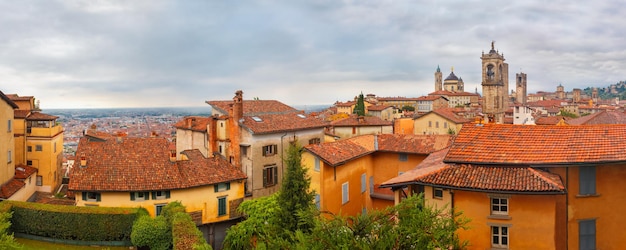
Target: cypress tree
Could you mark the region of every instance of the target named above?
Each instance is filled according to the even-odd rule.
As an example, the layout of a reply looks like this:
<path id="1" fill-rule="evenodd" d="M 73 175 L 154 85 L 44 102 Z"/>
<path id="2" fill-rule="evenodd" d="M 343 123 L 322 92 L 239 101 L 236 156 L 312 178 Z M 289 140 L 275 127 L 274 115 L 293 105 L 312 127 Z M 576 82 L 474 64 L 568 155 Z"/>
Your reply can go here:
<path id="1" fill-rule="evenodd" d="M 279 226 L 285 230 L 292 232 L 299 230 L 304 232 L 308 232 L 312 226 L 313 220 L 313 214 L 309 212 L 313 204 L 314 192 L 308 190 L 312 179 L 307 175 L 307 169 L 301 163 L 301 157 L 302 147 L 293 142 L 288 149 L 287 155 L 284 161 L 287 167 L 280 192 L 278 196 L 278 203 L 280 208 L 278 212 Z"/>
<path id="2" fill-rule="evenodd" d="M 359 116 L 364 116 L 365 114 L 365 110 L 364 97 L 362 91 L 361 93 L 358 97 L 358 99 L 354 109 L 353 113 L 358 115 Z"/>

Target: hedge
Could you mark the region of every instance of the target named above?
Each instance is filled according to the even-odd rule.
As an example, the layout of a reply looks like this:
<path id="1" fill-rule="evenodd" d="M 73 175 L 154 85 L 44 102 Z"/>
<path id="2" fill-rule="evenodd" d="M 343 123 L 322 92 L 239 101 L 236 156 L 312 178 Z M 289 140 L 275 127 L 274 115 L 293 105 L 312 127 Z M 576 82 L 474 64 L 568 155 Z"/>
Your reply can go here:
<path id="1" fill-rule="evenodd" d="M 10 206 L 13 213 L 12 224 L 11 228 L 12 232 L 66 240 L 93 241 L 129 241 L 133 223 L 139 216 L 148 213 L 142 208 L 121 208 L 99 207 L 82 207 L 10 201 L 3 201 L 0 207 L 1 212 L 4 205 Z"/>
<path id="2" fill-rule="evenodd" d="M 210 245 L 206 241 L 203 237 L 201 231 L 197 228 L 195 224 L 192 220 L 189 214 L 185 213 L 176 213 L 173 217 L 171 227 L 172 225 L 172 231 L 173 243 L 174 249 L 212 249 Z"/>

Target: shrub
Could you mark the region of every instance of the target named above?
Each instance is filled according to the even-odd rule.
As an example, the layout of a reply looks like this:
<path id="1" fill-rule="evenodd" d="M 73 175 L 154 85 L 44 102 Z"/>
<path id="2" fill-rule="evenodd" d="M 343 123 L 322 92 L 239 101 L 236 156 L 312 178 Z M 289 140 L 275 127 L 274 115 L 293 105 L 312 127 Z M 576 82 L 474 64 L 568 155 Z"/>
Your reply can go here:
<path id="1" fill-rule="evenodd" d="M 153 219 L 148 216 L 141 216 L 135 222 L 132 228 L 132 232 L 130 237 L 133 245 L 141 247 L 147 246 L 152 250 L 159 250 L 161 249 L 166 250 L 170 248 L 172 240 L 172 235 L 169 226 L 165 217 L 159 216 Z"/>
<path id="2" fill-rule="evenodd" d="M 205 241 L 201 232 L 196 226 L 193 222 L 190 216 L 185 213 L 179 212 L 172 215 L 172 231 L 173 245 L 174 249 L 196 249 L 209 250 L 213 248 Z"/>

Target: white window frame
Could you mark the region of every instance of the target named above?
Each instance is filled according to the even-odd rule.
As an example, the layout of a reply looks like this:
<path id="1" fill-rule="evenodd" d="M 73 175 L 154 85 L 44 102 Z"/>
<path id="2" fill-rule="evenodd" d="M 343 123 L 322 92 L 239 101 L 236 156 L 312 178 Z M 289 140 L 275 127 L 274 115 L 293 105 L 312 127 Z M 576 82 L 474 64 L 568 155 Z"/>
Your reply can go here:
<path id="1" fill-rule="evenodd" d="M 134 194 L 134 201 L 144 201 L 149 200 L 150 193 L 142 192 L 133 192 Z"/>
<path id="2" fill-rule="evenodd" d="M 494 215 L 508 215 L 510 202 L 508 197 L 490 197 L 490 206 L 491 214 Z M 506 208 L 506 211 L 502 211 L 502 208 Z M 505 203 L 504 205 L 502 202 L 503 200 Z M 493 209 L 496 208 L 498 209 Z"/>
<path id="3" fill-rule="evenodd" d="M 492 225 L 491 228 L 491 243 L 492 247 L 499 248 L 506 248 L 508 249 L 510 242 L 510 235 L 509 228 L 508 226 Z M 505 239 L 506 243 L 503 243 L 503 239 Z M 497 239 L 497 242 L 494 241 Z M 496 229 L 498 230 L 493 230 Z M 507 232 L 502 232 L 505 231 Z"/>
<path id="4" fill-rule="evenodd" d="M 155 199 L 158 200 L 166 199 L 167 198 L 166 191 L 162 190 L 158 190 L 160 191 L 154 191 L 155 193 Z"/>
<path id="5" fill-rule="evenodd" d="M 94 192 L 85 192 L 87 193 L 86 196 L 86 201 L 91 202 L 97 202 L 97 197 L 98 193 Z"/>
<path id="6" fill-rule="evenodd" d="M 349 202 L 349 182 L 346 182 L 342 184 L 342 205 L 345 204 Z"/>

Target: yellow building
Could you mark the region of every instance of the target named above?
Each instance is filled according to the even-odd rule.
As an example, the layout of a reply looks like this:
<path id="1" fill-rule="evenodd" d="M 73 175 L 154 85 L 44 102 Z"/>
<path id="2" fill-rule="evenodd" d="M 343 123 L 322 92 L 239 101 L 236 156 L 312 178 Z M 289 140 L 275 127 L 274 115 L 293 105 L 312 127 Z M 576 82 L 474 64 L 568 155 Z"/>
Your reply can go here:
<path id="1" fill-rule="evenodd" d="M 371 209 L 381 209 L 394 204 L 392 193 L 388 190 L 378 188 L 380 183 L 411 169 L 422 161 L 429 153 L 448 146 L 452 137 L 445 135 L 437 136 L 384 134 L 382 135 L 367 135 L 355 137 L 340 141 L 306 146 L 302 157 L 302 164 L 309 169 L 308 173 L 311 178 L 311 189 L 316 191 L 316 202 L 320 210 L 342 215 L 355 215 Z"/>
<path id="2" fill-rule="evenodd" d="M 20 96 L 13 94 L 7 96 L 18 105 L 18 109 L 14 111 L 15 123 L 15 139 L 16 159 L 18 164 L 24 164 L 38 169 L 36 180 L 37 191 L 48 192 L 56 192 L 60 185 L 62 176 L 63 142 L 63 127 L 55 121 L 59 118 L 39 112 L 39 108 L 35 104 L 35 98 L 31 96 Z"/>
<path id="3" fill-rule="evenodd" d="M 440 206 L 444 204 L 456 211 L 460 211 L 471 220 L 469 224 L 470 230 L 458 232 L 461 240 L 469 240 L 469 249 L 622 249 L 626 242 L 623 236 L 623 225 L 626 219 L 616 207 L 624 206 L 623 191 L 626 186 L 623 181 L 626 176 L 626 125 L 534 126 L 480 124 L 463 128 L 449 149 L 431 154 L 424 162 L 405 174 L 386 181 L 382 186 L 394 188 L 396 203 L 403 199 L 405 193 L 398 191 L 405 188 L 413 193 L 423 192 L 428 202 Z"/>
<path id="4" fill-rule="evenodd" d="M 384 120 L 378 117 L 372 116 L 364 116 L 350 115 L 349 117 L 333 121 L 330 123 L 329 132 L 341 138 L 341 139 L 345 139 L 357 136 L 371 134 L 393 134 L 393 122 Z"/>
<path id="5" fill-rule="evenodd" d="M 87 133 L 79 142 L 76 155 L 77 160 L 70 173 L 69 190 L 75 194 L 76 206 L 131 207 L 143 207 L 153 216 L 159 215 L 163 207 L 173 201 L 179 201 L 186 206 L 187 211 L 198 225 L 203 225 L 205 232 L 215 232 L 215 226 L 219 223 L 232 223 L 241 216 L 235 211 L 244 198 L 244 186 L 245 174 L 221 156 L 206 158 L 198 149 L 181 151 L 181 160 L 176 160 L 175 145 L 162 137 L 138 138 L 119 136 L 105 136 Z M 209 242 L 215 237 L 215 233 L 208 233 Z"/>
<path id="6" fill-rule="evenodd" d="M 442 108 L 440 109 L 436 109 L 421 116 L 414 119 L 414 134 L 455 134 L 459 132 L 464 124 L 471 121 L 455 113 L 456 109 L 452 108 Z"/>

